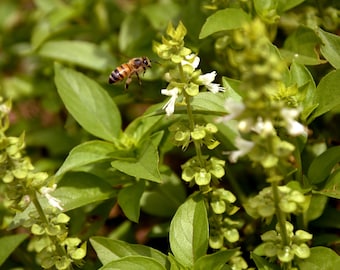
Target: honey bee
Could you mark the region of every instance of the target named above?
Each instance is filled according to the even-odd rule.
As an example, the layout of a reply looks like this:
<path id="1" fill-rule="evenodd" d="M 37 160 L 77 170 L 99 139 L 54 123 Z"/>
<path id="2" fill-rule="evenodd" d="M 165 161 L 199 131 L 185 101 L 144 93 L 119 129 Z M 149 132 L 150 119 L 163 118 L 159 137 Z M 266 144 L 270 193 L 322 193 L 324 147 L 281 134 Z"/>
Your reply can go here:
<path id="1" fill-rule="evenodd" d="M 139 73 L 143 71 L 143 75 L 144 74 L 147 68 L 151 68 L 151 62 L 148 57 L 145 56 L 141 57 L 134 58 L 114 69 L 110 75 L 108 80 L 109 84 L 112 84 L 121 81 L 126 78 L 125 87 L 125 89 L 128 89 L 128 87 L 132 80 L 132 75 L 136 74 L 136 75 L 140 85 L 141 83 L 139 76 Z"/>

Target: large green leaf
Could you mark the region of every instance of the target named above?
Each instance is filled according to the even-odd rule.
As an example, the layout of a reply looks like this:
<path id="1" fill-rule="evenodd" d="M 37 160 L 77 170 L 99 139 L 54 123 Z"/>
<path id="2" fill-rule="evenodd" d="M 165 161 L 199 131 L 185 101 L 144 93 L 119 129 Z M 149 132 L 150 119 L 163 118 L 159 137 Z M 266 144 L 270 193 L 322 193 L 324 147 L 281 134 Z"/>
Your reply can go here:
<path id="1" fill-rule="evenodd" d="M 98 71 L 103 72 L 107 71 L 110 67 L 114 68 L 117 64 L 117 63 L 108 52 L 97 46 L 96 44 L 83 41 L 77 41 L 61 40 L 57 41 L 55 40 L 53 41 L 49 41 L 43 44 L 38 51 L 38 54 L 41 56 L 68 63 L 81 66 L 90 69 Z"/>
<path id="2" fill-rule="evenodd" d="M 15 234 L 17 235 L 12 235 L 4 236 L 0 238 L 0 267 L 5 261 L 18 246 L 28 237 L 28 234 Z"/>
<path id="3" fill-rule="evenodd" d="M 119 205 L 128 219 L 137 223 L 138 223 L 139 218 L 140 214 L 140 200 L 145 188 L 145 181 L 141 180 L 140 180 L 130 185 L 125 187 L 119 191 L 118 197 L 118 201 Z"/>
<path id="4" fill-rule="evenodd" d="M 282 49 L 280 54 L 292 61 L 294 60 L 298 63 L 308 65 L 318 65 L 326 61 L 320 59 L 316 51 L 316 47 L 320 44 L 320 40 L 316 35 L 314 31 L 309 28 L 305 27 L 299 27 L 295 32 L 288 36 L 288 37 L 285 41 L 283 49 Z"/>
<path id="5" fill-rule="evenodd" d="M 298 264 L 300 270 L 334 270 L 339 268 L 340 262 L 340 257 L 336 252 L 331 249 L 324 247 L 315 247 L 311 248 L 311 254 L 309 258 L 299 261 Z"/>
<path id="6" fill-rule="evenodd" d="M 316 33 L 317 33 L 320 38 L 322 42 L 321 46 L 320 48 L 321 52 L 326 59 L 334 68 L 339 69 L 340 69 L 340 53 L 339 55 L 340 47 L 340 36 L 330 33 L 326 32 L 319 28 Z"/>
<path id="7" fill-rule="evenodd" d="M 335 146 L 337 147 L 332 147 L 328 149 L 319 156 L 314 159 L 311 164 L 308 171 L 308 178 L 311 184 L 318 184 L 326 180 L 327 178 L 330 174 L 335 165 L 339 163 L 340 159 L 340 146 Z"/>
<path id="8" fill-rule="evenodd" d="M 72 69 L 66 68 L 59 65 L 55 65 L 55 81 L 58 92 L 68 110 L 81 126 L 89 132 L 98 137 L 108 141 L 113 141 L 120 133 L 121 123 L 121 119 L 119 111 L 117 107 L 105 90 L 100 87 L 97 83 L 84 75 Z"/>
<path id="9" fill-rule="evenodd" d="M 153 259 L 148 257 L 138 256 L 130 256 L 117 260 L 113 261 L 107 264 L 100 268 L 98 269 L 101 270 L 120 270 L 124 269 L 143 270 L 167 270 L 160 263 Z"/>
<path id="10" fill-rule="evenodd" d="M 128 160 L 120 159 L 115 160 L 111 162 L 112 167 L 122 172 L 140 179 L 144 179 L 156 182 L 161 182 L 160 174 L 158 169 L 159 163 L 159 159 L 157 147 L 156 147 L 151 139 L 144 140 L 139 149 L 135 150 L 137 151 L 136 157 Z"/>
<path id="11" fill-rule="evenodd" d="M 98 257 L 102 264 L 108 264 L 109 262 L 117 260 L 125 257 L 137 255 L 140 256 L 152 258 L 160 263 L 164 267 L 169 270 L 169 263 L 166 255 L 157 250 L 147 246 L 143 245 L 131 244 L 118 240 L 111 239 L 103 237 L 92 237 L 90 240 L 91 244 L 96 252 Z M 130 268 L 124 268 L 127 269 L 132 269 Z"/>
<path id="12" fill-rule="evenodd" d="M 201 270 L 212 269 L 217 270 L 222 269 L 229 260 L 238 250 L 239 249 L 230 249 L 226 250 L 220 250 L 214 253 L 200 257 L 197 261 L 194 266 L 194 270 Z"/>
<path id="13" fill-rule="evenodd" d="M 319 116 L 331 110 L 340 105 L 340 86 L 339 88 L 340 82 L 340 70 L 336 70 L 329 73 L 323 77 L 317 87 L 316 92 L 316 100 L 318 101 L 319 105 L 311 116 L 313 120 L 314 119 Z"/>
<path id="14" fill-rule="evenodd" d="M 106 200 L 113 197 L 117 194 L 117 191 L 111 187 L 108 183 L 97 177 L 93 175 L 87 173 L 79 172 L 66 173 L 58 184 L 58 188 L 52 195 L 61 200 L 64 208 L 67 211 L 73 209 L 96 202 Z"/>
<path id="15" fill-rule="evenodd" d="M 170 233 L 169 237 L 171 250 L 178 262 L 187 267 L 193 267 L 194 263 L 201 257 L 205 255 L 208 247 L 208 239 L 209 235 L 207 214 L 203 197 L 196 194 L 190 197 L 186 202 L 179 207 L 171 222 L 170 229 Z"/>
<path id="16" fill-rule="evenodd" d="M 105 160 L 112 158 L 112 154 L 115 152 L 116 148 L 112 143 L 96 140 L 92 141 L 89 141 L 79 145 L 72 149 L 68 156 L 61 167 L 59 169 L 56 174 L 58 176 L 63 174 L 68 171 L 70 171 L 88 164 Z"/>
<path id="17" fill-rule="evenodd" d="M 220 10 L 208 17 L 201 30 L 199 37 L 201 39 L 220 31 L 230 30 L 240 28 L 246 23 L 250 21 L 250 16 L 245 12 L 241 9 L 233 8 L 228 8 L 226 9 Z"/>

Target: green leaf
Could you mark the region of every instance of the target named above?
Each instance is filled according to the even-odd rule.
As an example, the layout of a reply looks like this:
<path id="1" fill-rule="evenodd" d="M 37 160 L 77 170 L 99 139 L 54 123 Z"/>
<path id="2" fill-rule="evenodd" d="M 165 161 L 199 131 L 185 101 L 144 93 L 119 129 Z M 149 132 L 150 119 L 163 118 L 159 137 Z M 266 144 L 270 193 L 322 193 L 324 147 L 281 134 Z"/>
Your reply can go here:
<path id="1" fill-rule="evenodd" d="M 257 15 L 265 22 L 270 24 L 275 23 L 279 20 L 279 15 L 278 17 L 277 12 L 278 0 L 254 0 L 254 5 Z"/>
<path id="2" fill-rule="evenodd" d="M 245 12 L 241 9 L 233 8 L 229 8 L 222 10 L 220 10 L 208 17 L 201 30 L 199 37 L 201 39 L 220 31 L 232 30 L 235 29 L 240 28 L 246 23 L 250 22 L 250 16 Z"/>
<path id="3" fill-rule="evenodd" d="M 169 237 L 171 250 L 177 261 L 187 267 L 192 267 L 199 258 L 205 255 L 208 247 L 208 239 L 209 235 L 208 228 L 208 221 L 207 214 L 203 197 L 196 194 L 190 197 L 186 202 L 179 207 L 171 222 L 170 229 L 170 233 Z"/>
<path id="4" fill-rule="evenodd" d="M 331 110 L 340 105 L 340 86 L 339 88 L 340 82 L 340 70 L 330 71 L 326 76 L 324 76 L 321 80 L 317 87 L 316 92 L 316 99 L 319 103 L 319 105 L 316 109 L 311 117 L 314 119 L 319 116 Z"/>
<path id="5" fill-rule="evenodd" d="M 55 65 L 55 81 L 58 92 L 64 103 L 67 109 L 82 127 L 93 135 L 108 141 L 113 141 L 120 133 L 121 123 L 121 119 L 119 111 L 117 107 L 105 90 L 101 88 L 98 84 L 81 73 L 69 68 L 65 68 L 59 65 Z"/>
<path id="6" fill-rule="evenodd" d="M 336 252 L 329 248 L 323 247 L 314 247 L 309 250 L 311 250 L 311 254 L 309 258 L 299 261 L 298 262 L 298 266 L 300 270 L 333 270 L 338 269 L 338 268 L 340 264 L 340 257 Z"/>
<path id="7" fill-rule="evenodd" d="M 210 92 L 202 92 L 193 98 L 191 105 L 193 106 L 193 111 L 197 113 L 217 115 L 221 116 L 226 114 L 225 103 L 226 95 L 225 93 L 221 93 L 213 94 Z"/>
<path id="8" fill-rule="evenodd" d="M 326 180 L 327 178 L 330 174 L 335 165 L 340 161 L 340 146 L 335 146 L 337 147 L 332 147 L 328 149 L 319 156 L 314 159 L 311 164 L 308 171 L 308 178 L 311 184 L 318 184 Z"/>
<path id="9" fill-rule="evenodd" d="M 76 18 L 79 14 L 77 9 L 69 5 L 60 5 L 58 6 L 53 4 L 41 8 L 39 9 L 44 9 L 45 16 L 41 16 L 40 20 L 36 24 L 32 31 L 31 38 L 31 44 L 33 49 L 35 50 L 48 39 L 52 37 L 65 30 L 65 24 L 70 20 Z M 45 2 L 44 5 L 48 1 L 43 1 Z M 37 1 L 34 2 L 37 4 Z"/>
<path id="10" fill-rule="evenodd" d="M 291 61 L 295 61 L 298 63 L 308 65 L 318 65 L 326 61 L 320 60 L 319 56 L 316 52 L 316 47 L 319 45 L 320 41 L 316 35 L 314 31 L 309 28 L 305 27 L 299 27 L 295 32 L 289 35 L 284 44 L 284 49 L 280 50 L 282 56 L 283 56 Z"/>
<path id="11" fill-rule="evenodd" d="M 316 193 L 321 194 L 325 196 L 334 198 L 339 199 L 340 199 L 340 170 L 338 169 L 331 173 L 331 174 L 327 180 L 325 185 L 321 190 L 317 191 L 316 192 Z"/>
<path id="12" fill-rule="evenodd" d="M 181 181 L 174 173 L 169 171 L 165 173 L 161 173 L 162 183 L 155 185 L 155 187 L 147 189 L 143 194 L 141 201 L 141 206 L 143 211 L 149 214 L 161 217 L 172 217 L 175 213 L 179 206 L 185 201 L 186 197 L 186 193 Z"/>
<path id="13" fill-rule="evenodd" d="M 2 236 L 0 239 L 0 249 L 0 267 L 16 248 L 28 237 L 28 234 L 18 234 L 14 235 Z"/>
<path id="14" fill-rule="evenodd" d="M 223 267 L 229 260 L 238 250 L 239 249 L 230 249 L 228 250 L 220 250 L 212 254 L 207 255 L 200 257 L 194 265 L 194 270 L 204 270 L 211 269 L 218 270 L 223 268 Z"/>
<path id="15" fill-rule="evenodd" d="M 153 39 L 154 35 L 152 28 L 147 20 L 141 13 L 137 12 L 130 12 L 129 14 L 124 16 L 124 20 L 121 22 L 118 40 L 118 43 L 120 50 L 127 54 L 133 54 L 137 57 L 142 55 L 135 55 L 137 50 L 144 46 L 149 45 L 151 46 L 151 40 Z"/>
<path id="16" fill-rule="evenodd" d="M 130 185 L 125 187 L 119 191 L 118 196 L 118 202 L 124 213 L 127 217 L 128 219 L 137 223 L 138 223 L 140 212 L 140 200 L 145 188 L 145 181 L 141 180 L 140 180 Z"/>
<path id="17" fill-rule="evenodd" d="M 301 3 L 305 1 L 306 0 L 278 0 L 278 11 L 283 12 L 293 8 Z"/>
<path id="18" fill-rule="evenodd" d="M 156 182 L 161 182 L 160 174 L 158 169 L 159 163 L 158 151 L 156 147 L 153 143 L 151 139 L 146 139 L 141 146 L 141 148 L 137 150 L 137 155 L 136 160 L 130 161 L 125 160 L 121 159 L 112 161 L 111 164 L 114 168 L 122 172 L 135 177 L 139 179 L 144 179 Z"/>
<path id="19" fill-rule="evenodd" d="M 103 72 L 107 71 L 111 67 L 115 67 L 117 63 L 108 52 L 99 47 L 96 44 L 84 41 L 73 41 L 66 40 L 62 41 L 49 41 L 43 44 L 38 51 L 38 53 L 40 56 L 49 58 L 63 62 L 72 64 L 98 71 Z"/>
<path id="20" fill-rule="evenodd" d="M 96 202 L 102 201 L 113 197 L 118 193 L 112 187 L 103 180 L 93 175 L 85 173 L 79 172 L 66 173 L 58 184 L 58 188 L 52 195 L 62 201 L 63 206 L 67 211 L 73 209 Z"/>
<path id="21" fill-rule="evenodd" d="M 155 260 L 151 258 L 139 256 L 130 256 L 117 260 L 113 261 L 107 264 L 100 268 L 98 269 L 103 270 L 120 270 L 124 269 L 143 270 L 163 270 L 167 269 L 163 267 L 160 263 Z"/>
<path id="22" fill-rule="evenodd" d="M 63 164 L 59 169 L 56 174 L 57 177 L 69 171 L 76 169 L 85 165 L 105 160 L 112 159 L 112 155 L 116 150 L 115 146 L 112 143 L 96 140 L 92 141 L 88 141 L 73 148 L 70 152 Z"/>
<path id="23" fill-rule="evenodd" d="M 340 37 L 337 35 L 324 31 L 320 28 L 318 28 L 316 32 L 322 42 L 320 49 L 322 54 L 326 59 L 334 68 L 339 69 L 340 69 L 340 53 L 339 55 L 340 47 Z"/>
<path id="24" fill-rule="evenodd" d="M 327 204 L 328 199 L 327 198 L 326 196 L 315 194 L 314 193 L 311 197 L 311 199 L 307 212 L 305 213 L 305 217 L 307 222 L 314 220 L 320 217 L 323 213 Z"/>
<path id="25" fill-rule="evenodd" d="M 173 2 L 158 2 L 153 4 L 143 5 L 141 8 L 141 13 L 147 18 L 154 29 L 158 29 L 159 31 L 163 31 L 167 26 L 169 22 L 170 21 L 175 17 L 177 16 L 180 10 L 180 6 L 177 3 Z"/>
<path id="26" fill-rule="evenodd" d="M 101 263 L 105 265 L 112 261 L 114 261 L 125 257 L 137 255 L 152 258 L 160 263 L 164 267 L 169 270 L 169 262 L 166 255 L 157 250 L 147 246 L 135 244 L 131 244 L 118 240 L 111 239 L 103 237 L 91 237 L 90 242 L 96 252 Z M 124 268 L 127 269 L 135 269 L 133 268 Z"/>
<path id="27" fill-rule="evenodd" d="M 299 92 L 297 97 L 299 102 L 302 106 L 303 110 L 301 113 L 301 118 L 305 122 L 310 115 L 315 109 L 318 105 L 316 102 L 316 86 L 313 77 L 309 71 L 304 65 L 297 63 L 293 61 L 290 68 L 291 81 L 290 84 L 292 85 L 296 84 L 299 89 Z"/>

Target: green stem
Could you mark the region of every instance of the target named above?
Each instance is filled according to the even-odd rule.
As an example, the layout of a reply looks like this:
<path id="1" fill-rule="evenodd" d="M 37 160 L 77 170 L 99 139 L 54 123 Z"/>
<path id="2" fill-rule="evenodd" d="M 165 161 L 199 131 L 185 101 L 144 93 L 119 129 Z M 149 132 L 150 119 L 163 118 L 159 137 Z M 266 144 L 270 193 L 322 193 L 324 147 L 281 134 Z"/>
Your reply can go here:
<path id="1" fill-rule="evenodd" d="M 271 185 L 273 193 L 274 203 L 276 211 L 276 216 L 279 224 L 281 236 L 282 238 L 283 246 L 287 246 L 289 245 L 289 241 L 286 229 L 286 219 L 284 214 L 279 207 L 279 200 L 280 202 L 279 193 L 278 184 L 277 182 L 273 182 Z"/>
<path id="2" fill-rule="evenodd" d="M 186 105 L 190 131 L 193 132 L 195 127 L 195 122 L 192 110 L 190 96 L 184 91 L 184 93 L 183 94 L 185 98 Z M 203 168 L 205 167 L 205 163 L 202 154 L 201 147 L 199 142 L 195 140 L 193 140 L 197 157 L 198 160 L 201 168 Z M 182 65 L 180 64 L 178 64 L 178 66 L 182 82 L 185 82 L 185 78 Z"/>

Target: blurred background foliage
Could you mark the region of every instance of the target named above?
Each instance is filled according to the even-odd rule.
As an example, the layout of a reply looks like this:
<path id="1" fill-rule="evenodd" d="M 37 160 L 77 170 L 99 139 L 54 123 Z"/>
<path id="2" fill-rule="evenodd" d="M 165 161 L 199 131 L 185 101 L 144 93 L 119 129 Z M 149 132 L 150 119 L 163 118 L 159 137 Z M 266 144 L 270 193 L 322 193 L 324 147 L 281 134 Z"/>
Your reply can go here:
<path id="1" fill-rule="evenodd" d="M 72 148 L 82 142 L 89 140 L 92 136 L 82 129 L 66 111 L 57 93 L 54 81 L 53 63 L 56 61 L 80 71 L 101 84 L 120 108 L 125 126 L 142 113 L 152 104 L 160 102 L 165 98 L 160 95 L 160 89 L 167 85 L 162 78 L 165 67 L 156 63 L 145 74 L 141 87 L 135 79 L 131 84 L 128 91 L 124 91 L 124 84 L 108 85 L 108 77 L 113 69 L 131 58 L 145 55 L 155 61 L 159 61 L 152 50 L 153 41 L 160 39 L 170 21 L 176 26 L 180 19 L 188 30 L 186 45 L 199 54 L 201 61 L 200 67 L 204 71 L 216 70 L 220 76 L 240 78 L 230 66 L 225 51 L 227 44 L 224 33 L 217 33 L 207 38 L 199 39 L 201 29 L 207 18 L 217 10 L 229 7 L 241 7 L 247 10 L 251 1 L 219 0 L 56 0 L 0 0 L 0 95 L 13 101 L 10 133 L 16 136 L 25 130 L 27 152 L 37 169 L 53 174 L 61 165 Z M 271 34 L 273 43 L 280 48 L 288 49 L 298 45 L 294 35 L 300 25 L 319 25 L 324 29 L 335 34 L 340 35 L 339 18 L 340 0 L 301 1 L 291 1 L 293 7 L 281 10 L 281 14 L 256 14 L 273 27 Z M 146 217 L 139 225 L 123 220 L 118 209 L 112 207 L 112 202 L 106 202 L 105 211 L 110 212 L 107 226 L 118 223 L 120 227 L 112 233 L 127 241 L 145 243 L 148 226 L 153 223 L 152 218 Z M 315 132 L 313 139 L 325 141 L 330 145 L 338 145 L 340 141 L 339 118 L 339 110 L 334 110 L 313 123 Z M 329 64 L 316 61 L 308 66 L 317 83 L 331 68 Z M 78 218 L 72 220 L 71 230 L 78 233 L 84 223 L 85 215 L 82 219 L 79 210 L 68 213 Z M 92 213 L 91 217 L 95 223 L 96 215 L 102 214 L 103 205 L 100 210 L 93 206 L 83 211 Z M 168 248 L 166 244 L 159 242 L 160 250 Z M 281 16 L 279 24 L 274 24 L 275 16 Z M 302 50 L 315 50 L 305 46 Z M 91 235 L 91 231 L 87 231 L 85 237 Z M 92 232 L 100 227 L 91 227 Z M 99 233 L 106 236 L 105 230 Z M 320 239 L 321 244 L 326 239 Z"/>

